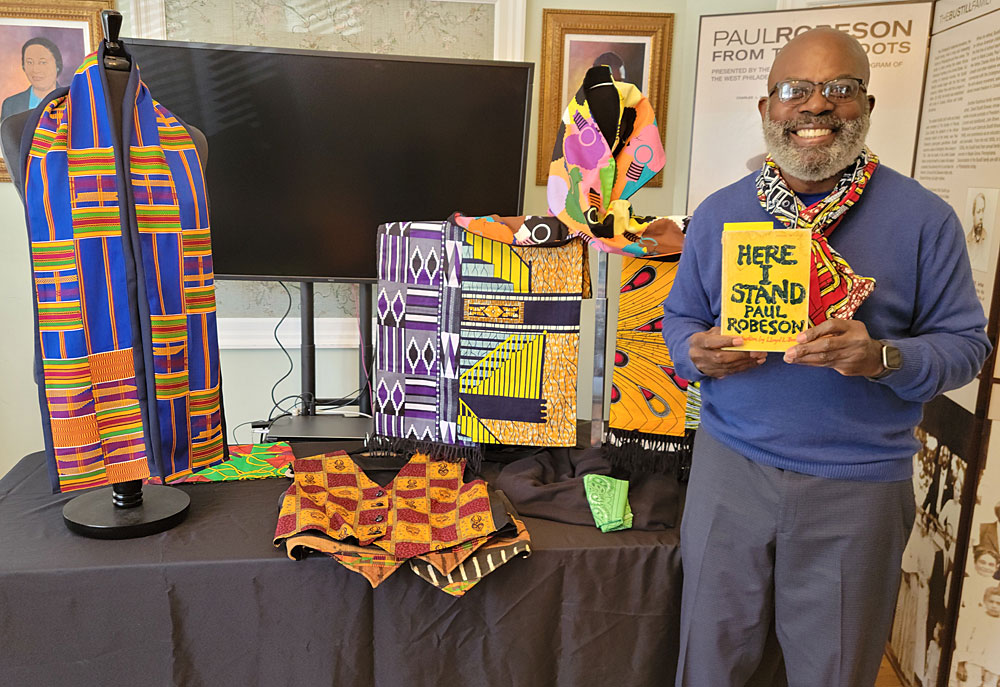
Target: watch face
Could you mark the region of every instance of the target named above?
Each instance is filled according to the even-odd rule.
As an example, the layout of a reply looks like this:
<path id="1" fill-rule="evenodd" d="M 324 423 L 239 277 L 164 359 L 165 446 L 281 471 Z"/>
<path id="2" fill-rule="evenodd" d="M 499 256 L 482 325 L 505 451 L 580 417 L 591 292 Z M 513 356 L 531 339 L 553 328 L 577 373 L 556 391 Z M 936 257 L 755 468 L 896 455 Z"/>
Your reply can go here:
<path id="1" fill-rule="evenodd" d="M 900 350 L 894 346 L 885 344 L 883 350 L 883 363 L 885 368 L 889 370 L 897 370 L 901 368 L 902 364 L 902 358 Z"/>

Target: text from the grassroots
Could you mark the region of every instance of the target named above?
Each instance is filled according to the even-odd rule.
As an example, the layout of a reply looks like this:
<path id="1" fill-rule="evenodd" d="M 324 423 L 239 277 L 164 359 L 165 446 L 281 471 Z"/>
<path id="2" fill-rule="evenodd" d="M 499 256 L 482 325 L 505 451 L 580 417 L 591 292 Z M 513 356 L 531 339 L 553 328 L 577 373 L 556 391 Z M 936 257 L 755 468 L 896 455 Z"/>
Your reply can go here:
<path id="1" fill-rule="evenodd" d="M 828 27 L 843 31 L 856 38 L 870 56 L 902 55 L 910 52 L 912 48 L 911 36 L 913 28 L 913 20 L 899 21 L 880 20 L 872 22 L 861 21 L 826 24 L 748 28 L 718 29 L 713 32 L 712 49 L 712 62 L 733 62 L 758 61 L 772 58 L 788 42 L 800 34 L 817 27 Z"/>

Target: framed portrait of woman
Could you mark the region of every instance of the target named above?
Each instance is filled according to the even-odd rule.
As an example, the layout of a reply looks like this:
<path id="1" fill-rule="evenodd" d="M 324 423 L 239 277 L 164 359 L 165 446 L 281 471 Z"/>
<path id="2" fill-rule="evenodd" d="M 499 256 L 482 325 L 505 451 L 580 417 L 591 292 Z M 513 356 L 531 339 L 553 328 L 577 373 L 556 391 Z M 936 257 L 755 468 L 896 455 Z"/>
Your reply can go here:
<path id="1" fill-rule="evenodd" d="M 49 93 L 68 84 L 84 57 L 94 50 L 101 37 L 100 11 L 114 8 L 113 0 L 82 0 L 71 3 L 43 2 L 5 2 L 0 0 L 0 121 L 12 115 L 34 109 Z M 0 160 L 0 181 L 11 181 L 5 164 Z"/>

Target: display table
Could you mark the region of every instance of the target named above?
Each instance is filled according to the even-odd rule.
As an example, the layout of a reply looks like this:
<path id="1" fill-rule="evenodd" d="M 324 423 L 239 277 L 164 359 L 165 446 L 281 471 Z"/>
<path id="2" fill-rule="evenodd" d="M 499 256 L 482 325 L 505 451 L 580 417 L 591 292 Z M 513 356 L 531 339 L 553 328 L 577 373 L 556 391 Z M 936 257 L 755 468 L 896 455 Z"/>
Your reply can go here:
<path id="1" fill-rule="evenodd" d="M 627 531 L 603 534 L 595 528 L 524 517 L 532 539 L 533 555 L 500 568 L 461 598 L 448 597 L 403 567 L 373 591 L 363 577 L 324 557 L 295 562 L 271 545 L 279 498 L 290 482 L 285 479 L 180 486 L 191 498 L 190 516 L 173 530 L 139 539 L 114 541 L 87 539 L 67 531 L 60 509 L 72 495 L 52 495 L 41 452 L 23 458 L 0 483 L 0 683 L 16 686 L 132 684 L 149 686 L 310 685 L 409 687 L 473 685 L 519 686 L 671 685 L 676 661 L 680 582 L 679 529 L 656 532 Z"/>

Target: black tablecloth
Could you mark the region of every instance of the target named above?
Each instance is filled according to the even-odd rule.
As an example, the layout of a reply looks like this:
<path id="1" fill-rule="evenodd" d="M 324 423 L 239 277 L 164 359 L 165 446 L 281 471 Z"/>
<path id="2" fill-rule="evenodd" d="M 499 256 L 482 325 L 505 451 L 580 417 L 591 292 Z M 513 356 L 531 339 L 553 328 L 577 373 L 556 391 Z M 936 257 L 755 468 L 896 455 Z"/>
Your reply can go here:
<path id="1" fill-rule="evenodd" d="M 172 531 L 139 539 L 114 541 L 88 539 L 70 533 L 62 522 L 61 507 L 73 495 L 52 495 L 41 453 L 25 457 L 0 482 L 0 683 L 11 687 L 115 684 L 199 686 L 310 685 L 409 687 L 467 685 L 578 687 L 584 685 L 671 685 L 676 661 L 680 582 L 678 531 L 601 533 L 598 529 L 524 517 L 532 538 L 533 555 L 501 567 L 461 598 L 449 597 L 403 567 L 373 591 L 363 577 L 324 557 L 293 562 L 271 544 L 279 499 L 289 480 L 277 479 L 230 483 L 180 485 L 191 497 L 190 516 Z"/>

